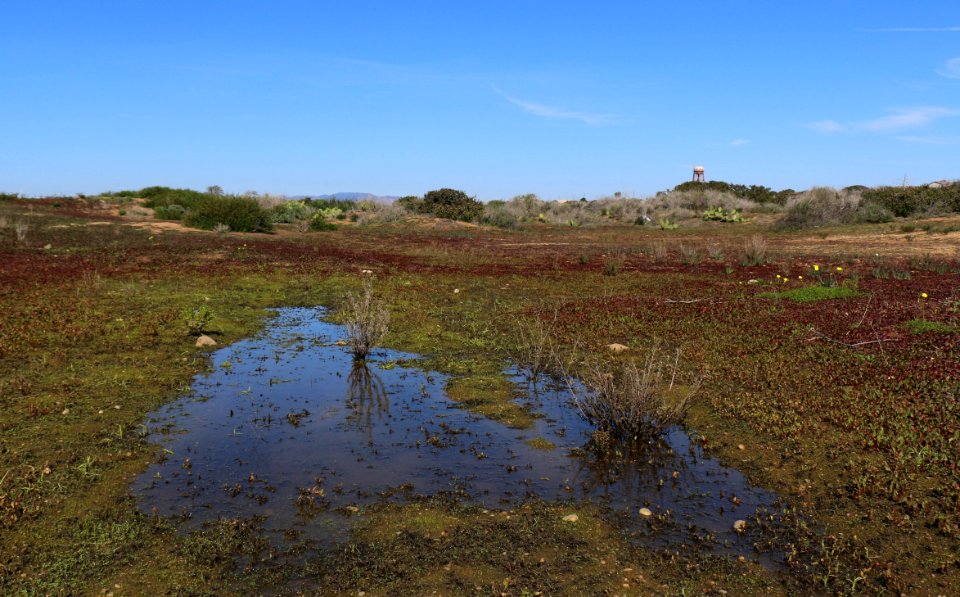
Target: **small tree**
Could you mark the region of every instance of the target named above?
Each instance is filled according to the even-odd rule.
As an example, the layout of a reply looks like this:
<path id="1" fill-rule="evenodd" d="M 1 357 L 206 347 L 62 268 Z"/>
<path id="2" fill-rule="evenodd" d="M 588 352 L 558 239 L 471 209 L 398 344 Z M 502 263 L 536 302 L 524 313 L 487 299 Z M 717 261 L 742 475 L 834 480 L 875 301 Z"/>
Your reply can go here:
<path id="1" fill-rule="evenodd" d="M 212 185 L 207 187 L 207 193 L 214 196 L 220 196 L 224 195 L 223 188 L 218 185 Z"/>
<path id="2" fill-rule="evenodd" d="M 479 217 L 483 210 L 483 204 L 459 190 L 447 188 L 431 191 L 424 195 L 422 203 L 419 208 L 422 213 L 428 213 L 440 218 L 464 221 L 470 221 Z"/>

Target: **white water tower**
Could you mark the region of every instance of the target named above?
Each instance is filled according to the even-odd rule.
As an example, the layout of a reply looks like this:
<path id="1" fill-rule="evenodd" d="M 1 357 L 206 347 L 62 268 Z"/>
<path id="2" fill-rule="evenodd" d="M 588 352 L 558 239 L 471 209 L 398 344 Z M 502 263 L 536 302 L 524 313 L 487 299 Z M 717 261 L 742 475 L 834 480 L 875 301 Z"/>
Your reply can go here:
<path id="1" fill-rule="evenodd" d="M 693 171 L 693 181 L 698 182 L 705 182 L 705 170 L 703 166 L 694 166 Z"/>

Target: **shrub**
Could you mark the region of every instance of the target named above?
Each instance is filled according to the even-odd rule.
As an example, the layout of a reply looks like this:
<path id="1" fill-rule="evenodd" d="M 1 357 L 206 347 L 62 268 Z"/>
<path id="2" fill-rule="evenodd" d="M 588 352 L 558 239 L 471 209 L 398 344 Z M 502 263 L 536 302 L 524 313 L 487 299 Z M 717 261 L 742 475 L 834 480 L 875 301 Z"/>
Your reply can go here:
<path id="1" fill-rule="evenodd" d="M 405 208 L 395 204 L 388 204 L 378 203 L 375 211 L 365 212 L 356 220 L 359 225 L 386 224 L 396 224 L 404 222 L 408 219 L 409 213 Z M 351 217 L 355 215 L 351 213 Z"/>
<path id="2" fill-rule="evenodd" d="M 342 212 L 346 212 L 354 210 L 357 206 L 356 202 L 352 200 L 342 200 L 334 198 L 322 199 L 312 199 L 308 197 L 303 200 L 304 204 L 314 209 L 321 210 L 337 208 Z"/>
<path id="3" fill-rule="evenodd" d="M 520 218 L 511 207 L 506 202 L 500 201 L 491 201 L 484 206 L 482 215 L 479 220 L 482 224 L 494 226 L 507 229 L 517 227 L 520 222 Z"/>
<path id="4" fill-rule="evenodd" d="M 477 219 L 483 211 L 483 204 L 459 190 L 447 188 L 438 189 L 425 194 L 419 212 L 430 214 L 440 218 L 463 221 L 469 221 Z"/>
<path id="5" fill-rule="evenodd" d="M 408 195 L 398 198 L 395 203 L 405 209 L 413 213 L 420 213 L 423 201 L 421 197 Z"/>
<path id="6" fill-rule="evenodd" d="M 750 185 L 734 184 L 721 181 L 698 182 L 688 181 L 674 187 L 673 191 L 693 191 L 697 192 L 710 191 L 725 193 L 729 193 L 739 198 L 744 199 L 760 204 L 768 204 L 784 205 L 794 192 L 791 188 L 780 191 L 774 191 L 769 188 L 759 185 Z"/>
<path id="7" fill-rule="evenodd" d="M 379 344 L 385 336 L 389 328 L 390 313 L 383 301 L 374 295 L 371 282 L 365 282 L 362 292 L 356 294 L 348 293 L 345 298 L 345 302 L 342 308 L 342 318 L 347 331 L 347 342 L 355 360 L 364 361 L 373 348 Z"/>
<path id="8" fill-rule="evenodd" d="M 331 231 L 336 229 L 337 226 L 327 221 L 322 212 L 316 212 L 310 221 L 309 229 L 315 231 Z"/>
<path id="9" fill-rule="evenodd" d="M 776 224 L 776 228 L 784 230 L 796 230 L 827 225 L 833 225 L 852 222 L 860 202 L 860 195 L 853 193 L 839 193 L 830 187 L 816 187 L 804 193 L 797 195 L 788 202 L 783 218 Z"/>
<path id="10" fill-rule="evenodd" d="M 285 201 L 274 206 L 270 211 L 271 218 L 274 223 L 292 223 L 310 218 L 311 210 L 304 201 Z M 263 205 L 262 200 L 259 204 Z"/>
<path id="11" fill-rule="evenodd" d="M 568 382 L 580 414 L 597 428 L 603 435 L 624 440 L 645 439 L 659 435 L 669 427 L 681 423 L 684 417 L 690 400 L 699 385 L 695 384 L 681 396 L 674 396 L 674 383 L 679 367 L 679 351 L 672 360 L 663 357 L 658 346 L 654 346 L 647 354 L 641 366 L 631 360 L 614 371 L 598 362 L 586 362 L 578 382 L 567 376 Z"/>
<path id="12" fill-rule="evenodd" d="M 871 202 L 860 205 L 855 214 L 856 220 L 863 223 L 886 223 L 892 221 L 894 217 L 893 213 L 885 207 L 877 203 Z"/>
<path id="13" fill-rule="evenodd" d="M 181 220 L 183 217 L 186 211 L 184 207 L 178 204 L 170 204 L 168 205 L 162 205 L 155 208 L 154 212 L 155 218 L 163 220 Z"/>
<path id="14" fill-rule="evenodd" d="M 145 206 L 152 208 L 173 204 L 179 204 L 185 208 L 190 209 L 195 207 L 211 195 L 189 189 L 177 189 L 161 186 L 145 187 L 134 195 L 145 199 Z M 130 196 L 125 194 L 114 194 L 114 196 Z M 123 191 L 120 193 L 127 193 L 127 191 Z"/>
<path id="15" fill-rule="evenodd" d="M 917 187 L 881 187 L 863 191 L 863 196 L 866 201 L 876 203 L 888 209 L 897 217 L 904 217 L 933 210 L 960 212 L 960 184 L 953 184 L 948 186 L 934 187 L 923 186 Z"/>
<path id="16" fill-rule="evenodd" d="M 247 197 L 229 196 L 216 197 L 204 194 L 204 199 L 198 203 L 187 212 L 184 218 L 185 224 L 192 227 L 211 230 L 218 224 L 228 225 L 231 230 L 239 232 L 272 232 L 272 226 L 269 213 L 260 206 L 255 199 Z"/>

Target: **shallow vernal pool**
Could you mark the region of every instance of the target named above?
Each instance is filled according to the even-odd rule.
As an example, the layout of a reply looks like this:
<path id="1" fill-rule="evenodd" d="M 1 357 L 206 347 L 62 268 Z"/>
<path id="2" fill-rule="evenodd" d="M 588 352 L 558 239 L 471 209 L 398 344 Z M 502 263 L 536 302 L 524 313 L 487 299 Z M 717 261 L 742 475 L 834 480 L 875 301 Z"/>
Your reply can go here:
<path id="1" fill-rule="evenodd" d="M 143 511 L 182 516 L 188 527 L 217 518 L 263 516 L 267 530 L 297 530 L 308 539 L 322 542 L 341 539 L 347 526 L 343 512 L 386 497 L 448 493 L 492 507 L 505 507 L 533 496 L 547 500 L 592 499 L 624 513 L 637 538 L 657 546 L 704 540 L 723 553 L 751 553 L 751 543 L 732 529 L 736 520 L 750 518 L 758 508 L 773 508 L 777 495 L 749 485 L 740 473 L 704 456 L 680 428 L 671 429 L 660 443 L 645 446 L 644 452 L 617 461 L 601 460 L 582 450 L 592 429 L 579 417 L 568 393 L 556 389 L 528 393 L 522 401 L 542 416 L 531 430 L 513 429 L 468 412 L 444 396 L 445 377 L 396 364 L 417 356 L 393 351 L 379 351 L 367 367 L 355 365 L 347 349 L 334 343 L 343 336 L 343 327 L 321 321 L 323 309 L 282 308 L 263 333 L 213 353 L 213 371 L 195 378 L 192 394 L 154 413 L 147 424 L 166 456 L 137 479 L 135 488 Z M 639 508 L 647 507 L 654 515 L 641 517 Z"/>

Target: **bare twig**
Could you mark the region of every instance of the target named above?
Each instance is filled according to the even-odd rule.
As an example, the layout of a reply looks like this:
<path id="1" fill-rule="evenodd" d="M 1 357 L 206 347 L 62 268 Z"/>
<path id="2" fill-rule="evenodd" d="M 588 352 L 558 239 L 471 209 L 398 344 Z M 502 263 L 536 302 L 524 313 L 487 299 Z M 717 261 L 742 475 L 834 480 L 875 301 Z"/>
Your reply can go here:
<path id="1" fill-rule="evenodd" d="M 813 327 L 808 330 L 815 335 L 814 336 L 805 340 L 809 342 L 820 340 L 824 340 L 836 344 L 850 348 L 855 348 L 860 346 L 890 342 L 899 341 L 901 338 L 880 338 L 872 340 L 850 343 L 843 342 L 830 337 Z"/>

